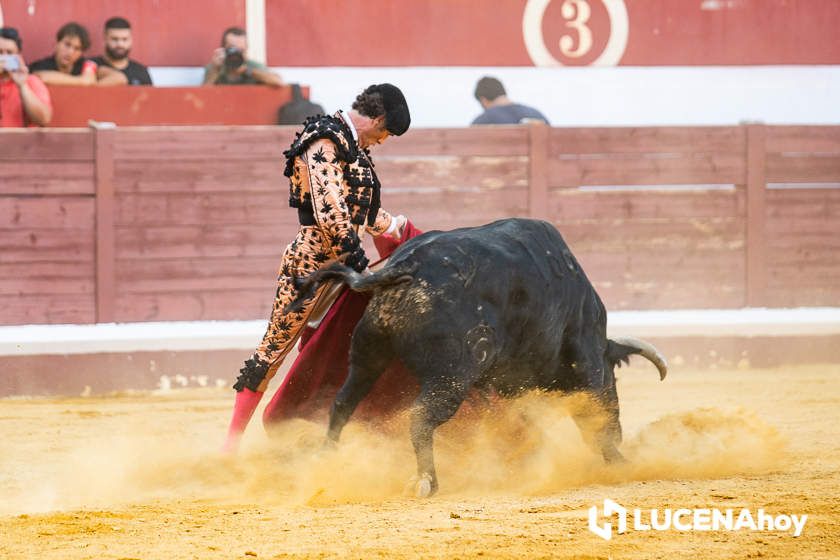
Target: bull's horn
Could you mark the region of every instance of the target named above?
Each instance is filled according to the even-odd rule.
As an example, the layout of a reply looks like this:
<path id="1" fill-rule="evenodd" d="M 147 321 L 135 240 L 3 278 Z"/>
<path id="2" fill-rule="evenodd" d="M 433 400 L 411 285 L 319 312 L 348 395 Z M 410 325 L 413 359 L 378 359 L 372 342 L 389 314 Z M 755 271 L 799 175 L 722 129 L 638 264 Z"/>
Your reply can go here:
<path id="1" fill-rule="evenodd" d="M 615 343 L 634 348 L 639 350 L 639 354 L 653 363 L 659 371 L 660 375 L 660 380 L 664 380 L 667 374 L 667 361 L 652 344 L 646 342 L 632 337 L 621 337 L 613 340 Z"/>

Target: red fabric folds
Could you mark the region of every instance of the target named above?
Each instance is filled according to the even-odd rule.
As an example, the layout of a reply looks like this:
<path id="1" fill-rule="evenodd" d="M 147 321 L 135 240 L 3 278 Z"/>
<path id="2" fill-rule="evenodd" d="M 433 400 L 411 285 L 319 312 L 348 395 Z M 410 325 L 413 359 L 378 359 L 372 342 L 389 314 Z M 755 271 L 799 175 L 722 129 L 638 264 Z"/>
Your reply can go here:
<path id="1" fill-rule="evenodd" d="M 316 329 L 307 327 L 302 334 L 298 356 L 263 412 L 263 422 L 266 428 L 279 421 L 294 418 L 317 420 L 326 418 L 334 398 L 347 377 L 350 345 L 353 330 L 364 312 L 370 295 L 353 292 L 345 288 L 338 297 Z M 370 419 L 383 417 L 398 411 L 411 403 L 418 392 L 417 380 L 397 361 L 388 367 L 359 406 L 353 417 Z M 407 221 L 401 240 L 397 240 L 390 236 L 383 235 L 373 240 L 382 259 L 387 258 L 402 242 L 423 233 Z"/>

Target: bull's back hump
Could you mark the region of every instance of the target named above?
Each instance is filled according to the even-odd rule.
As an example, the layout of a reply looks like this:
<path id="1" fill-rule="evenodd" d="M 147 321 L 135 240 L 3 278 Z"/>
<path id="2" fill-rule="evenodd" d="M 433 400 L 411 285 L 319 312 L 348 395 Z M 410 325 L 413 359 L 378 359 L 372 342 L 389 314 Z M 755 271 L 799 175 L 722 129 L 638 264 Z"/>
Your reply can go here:
<path id="1" fill-rule="evenodd" d="M 441 262 L 445 259 L 457 259 L 468 257 L 479 259 L 489 259 L 501 264 L 522 264 L 523 259 L 537 255 L 553 254 L 568 248 L 558 231 L 550 224 L 544 221 L 521 218 L 507 218 L 480 226 L 461 228 L 448 231 L 430 231 L 408 241 L 399 247 L 390 260 L 393 265 L 408 261 L 417 262 L 422 266 L 436 261 Z"/>

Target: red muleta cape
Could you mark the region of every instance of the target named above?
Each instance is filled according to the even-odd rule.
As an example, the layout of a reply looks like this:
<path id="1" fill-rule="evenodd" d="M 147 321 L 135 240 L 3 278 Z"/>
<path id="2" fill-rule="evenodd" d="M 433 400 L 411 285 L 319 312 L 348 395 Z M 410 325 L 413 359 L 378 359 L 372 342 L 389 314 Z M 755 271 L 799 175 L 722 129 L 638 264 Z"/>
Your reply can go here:
<path id="1" fill-rule="evenodd" d="M 306 327 L 301 336 L 298 356 L 262 414 L 265 428 L 280 421 L 295 418 L 318 420 L 326 418 L 335 396 L 345 381 L 348 372 L 349 352 L 353 330 L 363 314 L 370 298 L 369 294 L 357 293 L 345 287 L 326 314 L 317 328 Z M 388 367 L 356 410 L 353 417 L 370 419 L 385 417 L 408 406 L 420 391 L 417 381 L 402 365 L 398 360 Z M 399 241 L 388 235 L 377 236 L 374 242 L 381 259 L 386 259 L 402 242 L 422 234 L 409 220 L 405 225 L 404 234 Z"/>

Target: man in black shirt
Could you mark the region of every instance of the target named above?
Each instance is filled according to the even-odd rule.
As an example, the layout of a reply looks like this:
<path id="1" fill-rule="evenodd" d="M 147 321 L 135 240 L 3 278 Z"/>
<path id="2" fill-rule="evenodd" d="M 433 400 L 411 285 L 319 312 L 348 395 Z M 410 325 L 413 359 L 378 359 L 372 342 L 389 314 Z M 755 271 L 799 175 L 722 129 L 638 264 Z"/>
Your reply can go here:
<path id="1" fill-rule="evenodd" d="M 547 118 L 537 109 L 511 101 L 507 96 L 504 86 L 498 79 L 491 77 L 482 77 L 477 84 L 474 95 L 485 111 L 472 121 L 471 125 L 510 124 L 522 124 L 533 121 L 549 124 Z"/>
<path id="2" fill-rule="evenodd" d="M 130 23 L 122 17 L 113 17 L 106 21 L 104 28 L 104 36 L 105 52 L 103 56 L 98 56 L 93 59 L 98 65 L 98 85 L 152 85 L 152 80 L 145 66 L 129 58 L 129 54 L 132 46 L 132 37 Z"/>
<path id="3" fill-rule="evenodd" d="M 30 72 L 39 76 L 44 83 L 60 85 L 95 85 L 97 81 L 97 67 L 96 63 L 84 57 L 83 53 L 91 45 L 86 28 L 75 22 L 71 22 L 62 26 L 57 33 L 56 37 L 57 41 L 53 55 L 37 61 L 29 65 Z"/>

